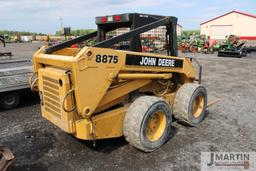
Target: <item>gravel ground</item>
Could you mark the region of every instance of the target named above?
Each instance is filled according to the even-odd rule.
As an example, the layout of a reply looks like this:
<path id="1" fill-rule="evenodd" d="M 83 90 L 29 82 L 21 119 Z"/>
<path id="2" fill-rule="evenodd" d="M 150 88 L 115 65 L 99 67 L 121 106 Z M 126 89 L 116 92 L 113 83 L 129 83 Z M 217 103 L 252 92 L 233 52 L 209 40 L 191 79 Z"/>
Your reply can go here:
<path id="1" fill-rule="evenodd" d="M 0 52 L 12 52 L 13 57 L 12 57 L 13 59 L 20 58 L 31 58 L 36 50 L 41 47 L 41 46 L 45 44 L 41 42 L 37 42 L 33 43 L 6 43 L 6 47 L 3 47 L 1 43 L 0 46 Z M 7 57 L 0 57 L 0 61 L 3 60 L 8 59 Z"/>
<path id="2" fill-rule="evenodd" d="M 93 147 L 91 141 L 84 141 L 78 140 L 62 131 L 41 117 L 39 103 L 37 98 L 26 92 L 22 98 L 22 103 L 18 108 L 10 110 L 0 110 L 0 146 L 9 146 L 16 157 L 9 170 L 100 170 L 200 170 L 200 153 L 212 151 L 244 151 L 248 152 L 252 151 L 256 151 L 256 136 L 255 132 L 256 126 L 256 108 L 255 104 L 256 98 L 256 54 L 250 54 L 246 57 L 241 59 L 216 57 L 216 55 L 186 54 L 186 56 L 192 56 L 198 58 L 203 67 L 203 78 L 202 82 L 207 88 L 210 101 L 216 99 L 220 99 L 220 102 L 208 108 L 206 118 L 199 127 L 187 127 L 173 122 L 171 139 L 161 148 L 154 152 L 150 153 L 144 153 L 135 149 L 128 144 L 123 137 L 114 139 L 96 141 L 96 147 Z"/>

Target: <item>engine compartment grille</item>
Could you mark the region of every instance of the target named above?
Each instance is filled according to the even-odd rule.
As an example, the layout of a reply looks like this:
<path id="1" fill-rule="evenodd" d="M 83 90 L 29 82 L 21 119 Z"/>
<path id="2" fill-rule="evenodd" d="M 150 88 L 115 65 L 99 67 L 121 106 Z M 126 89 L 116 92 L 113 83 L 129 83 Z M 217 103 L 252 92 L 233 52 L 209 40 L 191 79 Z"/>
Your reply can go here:
<path id="1" fill-rule="evenodd" d="M 43 93 L 45 109 L 48 112 L 54 115 L 59 118 L 61 118 L 61 105 L 60 101 L 59 86 L 58 80 L 52 78 L 46 77 L 48 76 L 43 76 Z"/>

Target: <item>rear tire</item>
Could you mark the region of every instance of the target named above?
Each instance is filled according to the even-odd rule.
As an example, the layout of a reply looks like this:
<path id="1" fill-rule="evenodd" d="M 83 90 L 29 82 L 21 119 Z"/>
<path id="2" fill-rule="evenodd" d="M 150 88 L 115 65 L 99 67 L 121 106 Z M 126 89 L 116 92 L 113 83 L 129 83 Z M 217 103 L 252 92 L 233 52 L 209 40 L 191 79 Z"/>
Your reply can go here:
<path id="1" fill-rule="evenodd" d="M 7 92 L 0 95 L 0 106 L 5 109 L 10 109 L 15 107 L 18 106 L 18 105 L 20 101 L 20 97 L 18 93 L 19 92 Z"/>
<path id="2" fill-rule="evenodd" d="M 191 126 L 196 126 L 198 125 L 204 120 L 207 106 L 207 92 L 204 86 L 198 84 L 192 83 L 186 83 L 180 87 L 177 92 L 174 100 L 173 113 L 175 117 L 179 122 L 184 123 Z"/>
<path id="3" fill-rule="evenodd" d="M 161 98 L 156 97 L 152 96 L 141 96 L 134 101 L 129 107 L 124 120 L 124 135 L 127 141 L 133 146 L 145 152 L 150 152 L 160 147 L 168 140 L 170 136 L 172 117 L 170 109 L 168 104 Z"/>

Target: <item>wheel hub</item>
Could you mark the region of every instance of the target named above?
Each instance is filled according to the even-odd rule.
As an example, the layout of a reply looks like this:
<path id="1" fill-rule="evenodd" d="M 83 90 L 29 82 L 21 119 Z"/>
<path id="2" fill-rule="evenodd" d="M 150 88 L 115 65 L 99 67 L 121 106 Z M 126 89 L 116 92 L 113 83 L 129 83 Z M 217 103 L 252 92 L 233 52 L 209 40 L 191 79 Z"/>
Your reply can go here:
<path id="1" fill-rule="evenodd" d="M 148 139 L 148 140 L 153 141 L 157 141 L 162 135 L 163 134 L 166 127 L 166 116 L 164 112 L 162 111 L 158 111 L 149 117 L 146 129 L 146 135 Z"/>
<path id="2" fill-rule="evenodd" d="M 204 106 L 204 96 L 200 95 L 196 97 L 193 104 L 193 116 L 196 118 L 198 118 L 201 114 L 203 110 Z"/>
<path id="3" fill-rule="evenodd" d="M 15 97 L 11 96 L 6 96 L 4 101 L 6 101 L 4 102 L 8 105 L 13 105 L 11 104 L 15 103 Z"/>

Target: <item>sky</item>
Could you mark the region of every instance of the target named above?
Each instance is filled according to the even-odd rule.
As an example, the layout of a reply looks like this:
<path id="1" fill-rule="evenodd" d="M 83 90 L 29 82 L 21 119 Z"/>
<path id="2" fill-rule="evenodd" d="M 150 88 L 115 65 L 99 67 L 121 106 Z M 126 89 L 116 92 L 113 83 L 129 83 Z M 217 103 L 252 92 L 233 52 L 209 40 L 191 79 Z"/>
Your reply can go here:
<path id="1" fill-rule="evenodd" d="M 0 30 L 28 31 L 35 32 L 49 33 L 53 34 L 60 29 L 60 18 L 62 18 L 63 26 L 68 26 L 72 29 L 96 29 L 95 20 L 95 16 L 109 15 L 113 14 L 128 13 L 132 12 L 152 14 L 171 16 L 176 16 L 178 19 L 178 23 L 183 26 L 183 30 L 199 29 L 201 23 L 215 17 L 234 10 L 245 12 L 256 15 L 256 0 L 201 0 L 203 1 L 195 0 L 185 0 L 181 1 L 177 0 L 97 0 L 99 1 L 93 0 L 0 0 Z"/>

